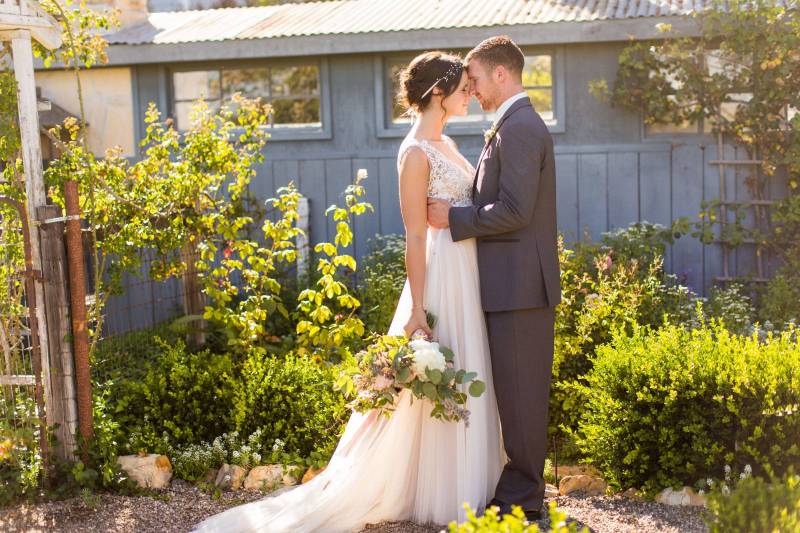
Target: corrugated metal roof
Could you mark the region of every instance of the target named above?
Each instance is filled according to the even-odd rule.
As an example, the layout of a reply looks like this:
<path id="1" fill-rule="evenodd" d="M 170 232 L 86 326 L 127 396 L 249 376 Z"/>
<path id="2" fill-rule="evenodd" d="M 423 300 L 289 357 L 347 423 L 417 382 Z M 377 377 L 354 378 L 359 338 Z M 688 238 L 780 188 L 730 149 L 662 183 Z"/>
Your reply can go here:
<path id="1" fill-rule="evenodd" d="M 518 25 L 573 21 L 615 20 L 632 18 L 685 15 L 710 5 L 710 0 L 337 0 L 339 1 L 173 12 L 151 13 L 146 21 L 106 36 L 111 44 L 164 44 L 338 34 L 350 34 Z"/>

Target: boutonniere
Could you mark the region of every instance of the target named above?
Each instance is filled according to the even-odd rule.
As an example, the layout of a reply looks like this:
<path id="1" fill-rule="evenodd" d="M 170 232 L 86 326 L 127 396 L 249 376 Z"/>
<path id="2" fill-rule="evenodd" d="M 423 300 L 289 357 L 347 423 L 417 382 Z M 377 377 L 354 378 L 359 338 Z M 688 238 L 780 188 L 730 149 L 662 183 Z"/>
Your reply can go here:
<path id="1" fill-rule="evenodd" d="M 494 123 L 489 129 L 484 131 L 484 135 L 485 143 L 489 143 L 497 131 L 497 127 Z"/>

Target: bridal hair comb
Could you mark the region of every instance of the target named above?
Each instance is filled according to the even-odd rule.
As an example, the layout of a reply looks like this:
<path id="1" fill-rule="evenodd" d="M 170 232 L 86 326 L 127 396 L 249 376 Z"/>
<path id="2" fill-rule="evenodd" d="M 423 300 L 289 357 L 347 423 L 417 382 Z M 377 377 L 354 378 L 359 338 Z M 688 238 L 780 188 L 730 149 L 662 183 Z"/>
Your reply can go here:
<path id="1" fill-rule="evenodd" d="M 457 62 L 452 65 L 444 75 L 436 80 L 427 91 L 424 92 L 420 98 L 420 102 L 437 86 L 439 82 L 444 81 L 449 81 L 453 76 L 460 75 L 463 68 L 463 64 Z"/>

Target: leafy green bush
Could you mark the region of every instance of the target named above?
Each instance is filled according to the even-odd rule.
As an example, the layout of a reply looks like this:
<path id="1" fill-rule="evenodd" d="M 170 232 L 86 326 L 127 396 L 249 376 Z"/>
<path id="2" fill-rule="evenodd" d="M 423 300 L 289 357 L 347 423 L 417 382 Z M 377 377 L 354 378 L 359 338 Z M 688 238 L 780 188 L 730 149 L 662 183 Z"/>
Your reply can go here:
<path id="1" fill-rule="evenodd" d="M 463 506 L 467 511 L 467 521 L 460 524 L 454 521 L 449 524 L 448 529 L 449 533 L 488 533 L 492 532 L 503 533 L 537 533 L 541 531 L 537 524 L 532 524 L 526 521 L 524 513 L 519 506 L 513 506 L 512 513 L 499 516 L 494 507 L 488 507 L 482 516 L 478 517 L 467 503 Z M 550 502 L 548 507 L 550 527 L 546 531 L 550 533 L 589 533 L 589 529 L 585 527 L 579 530 L 575 522 L 567 523 L 567 515 L 557 509 L 556 502 Z"/>
<path id="2" fill-rule="evenodd" d="M 800 531 L 800 475 L 787 475 L 773 483 L 757 477 L 748 477 L 738 482 L 733 490 L 712 491 L 708 499 L 709 514 L 707 520 L 711 533 L 726 533 L 734 530 L 740 533 L 791 532 Z"/>
<path id="3" fill-rule="evenodd" d="M 92 377 L 95 383 L 102 384 L 109 380 L 144 378 L 151 363 L 157 361 L 161 353 L 161 347 L 162 341 L 171 344 L 175 344 L 181 336 L 171 327 L 169 322 L 164 322 L 151 328 L 147 329 L 104 338 L 97 343 L 91 363 L 92 369 Z"/>
<path id="4" fill-rule="evenodd" d="M 0 417 L 0 506 L 7 505 L 17 500 L 21 497 L 33 497 L 36 493 L 40 486 L 42 470 L 42 459 L 38 443 L 39 436 L 35 402 L 32 398 L 20 394 L 16 397 L 13 405 L 9 404 L 5 406 L 16 417 L 14 422 Z"/>
<path id="5" fill-rule="evenodd" d="M 577 442 L 580 448 L 611 484 L 620 487 L 640 487 L 651 493 L 664 487 L 690 485 L 721 470 L 724 464 L 736 465 L 753 464 L 759 472 L 780 473 L 800 464 L 800 418 L 796 415 L 800 400 L 800 349 L 795 330 L 789 330 L 778 336 L 770 335 L 761 343 L 756 332 L 750 337 L 736 336 L 718 323 L 692 330 L 668 324 L 653 333 L 649 328 L 635 327 L 630 334 L 618 331 L 610 344 L 599 347 L 585 384 L 576 384 L 571 388 L 583 404 Z"/>
<path id="6" fill-rule="evenodd" d="M 244 362 L 240 377 L 233 386 L 235 398 L 233 421 L 240 434 L 251 434 L 260 429 L 263 446 L 259 452 L 265 455 L 271 452 L 275 442 L 279 442 L 282 450 L 297 457 L 292 463 L 311 456 L 328 456 L 332 453 L 348 413 L 343 396 L 332 388 L 338 373 L 335 367 L 327 367 L 317 363 L 310 358 L 292 354 L 280 359 L 258 352 L 252 352 Z"/>
<path id="7" fill-rule="evenodd" d="M 180 339 L 171 344 L 158 340 L 160 351 L 156 360 L 149 365 L 143 378 L 122 380 L 110 384 L 109 404 L 119 425 L 123 448 L 132 453 L 141 450 L 163 452 L 163 435 L 172 446 L 181 446 L 210 440 L 228 430 L 232 425 L 231 417 L 236 379 L 236 373 L 232 357 L 227 354 L 213 354 L 206 350 L 196 353 L 187 352 L 185 344 Z"/>
<path id="8" fill-rule="evenodd" d="M 370 252 L 362 259 L 363 269 L 359 281 L 359 295 L 362 305 L 361 312 L 367 332 L 383 334 L 387 333 L 390 325 L 406 278 L 405 255 L 405 239 L 403 235 L 378 235 L 370 241 Z"/>
<path id="9" fill-rule="evenodd" d="M 668 229 L 659 225 L 642 222 L 604 235 L 601 243 L 586 241 L 575 243 L 574 249 L 567 249 L 560 240 L 559 251 L 561 270 L 562 301 L 556 309 L 555 348 L 553 371 L 553 388 L 550 400 L 550 432 L 555 435 L 576 429 L 578 417 L 582 408 L 581 403 L 568 387 L 571 383 L 582 378 L 592 368 L 592 357 L 597 347 L 609 341 L 615 328 L 630 331 L 637 325 L 659 325 L 666 319 L 677 324 L 689 320 L 696 296 L 686 288 L 678 284 L 676 278 L 663 270 L 663 255 L 666 244 L 672 242 L 680 227 Z"/>

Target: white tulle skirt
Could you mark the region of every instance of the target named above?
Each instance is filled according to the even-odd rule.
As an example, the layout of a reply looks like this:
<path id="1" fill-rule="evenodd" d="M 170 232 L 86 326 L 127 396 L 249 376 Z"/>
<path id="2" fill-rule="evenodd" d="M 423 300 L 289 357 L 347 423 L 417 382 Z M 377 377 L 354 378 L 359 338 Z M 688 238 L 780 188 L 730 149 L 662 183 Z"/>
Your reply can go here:
<path id="1" fill-rule="evenodd" d="M 452 520 L 465 520 L 463 504 L 468 503 L 475 509 L 482 509 L 491 498 L 505 462 L 493 384 L 487 336 L 480 298 L 475 240 L 471 239 L 454 243 L 448 230 L 429 229 L 427 244 L 427 261 L 425 305 L 438 319 L 433 331 L 436 340 L 455 351 L 455 367 L 475 371 L 488 387 L 480 398 L 469 398 L 467 407 L 470 411 L 469 424 L 445 422 L 430 417 L 431 404 L 420 400 L 411 401 L 410 393 L 404 390 L 395 413 L 389 418 L 374 413 L 353 413 L 326 469 L 311 481 L 282 494 L 230 509 L 199 524 L 196 529 L 205 532 L 336 532 L 357 531 L 371 523 L 405 520 L 443 525 Z M 402 335 L 412 304 L 407 281 L 388 334 Z"/>

